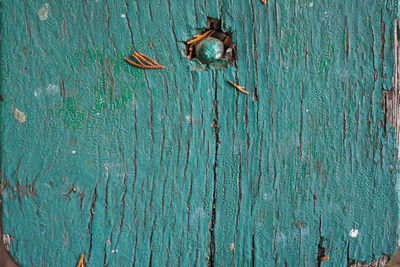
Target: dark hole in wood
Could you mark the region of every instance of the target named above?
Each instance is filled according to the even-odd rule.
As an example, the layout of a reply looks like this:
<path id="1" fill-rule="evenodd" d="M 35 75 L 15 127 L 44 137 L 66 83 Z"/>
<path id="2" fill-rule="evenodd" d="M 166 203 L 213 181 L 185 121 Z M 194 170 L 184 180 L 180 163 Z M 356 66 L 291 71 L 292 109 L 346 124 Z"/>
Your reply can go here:
<path id="1" fill-rule="evenodd" d="M 325 255 L 325 248 L 323 246 L 323 242 L 322 237 L 318 245 L 317 259 L 317 263 L 318 267 L 322 266 L 321 265 L 322 259 Z"/>
<path id="2" fill-rule="evenodd" d="M 215 38 L 219 40 L 223 43 L 224 49 L 223 55 L 221 59 L 229 62 L 232 66 L 236 67 L 237 53 L 237 46 L 232 41 L 232 33 L 230 30 L 227 32 L 222 31 L 221 24 L 221 20 L 219 19 L 208 17 L 207 20 L 205 29 L 196 34 L 201 35 L 211 30 L 215 30 L 215 32 L 208 36 Z M 198 58 L 196 54 L 196 49 L 200 42 L 193 44 L 188 44 L 188 42 L 194 38 L 192 38 L 185 42 L 185 54 L 187 58 L 191 60 L 195 58 Z"/>
<path id="3" fill-rule="evenodd" d="M 209 17 L 207 17 L 206 30 L 213 30 L 211 29 L 217 30 L 221 30 L 221 21 L 218 19 L 213 18 Z"/>

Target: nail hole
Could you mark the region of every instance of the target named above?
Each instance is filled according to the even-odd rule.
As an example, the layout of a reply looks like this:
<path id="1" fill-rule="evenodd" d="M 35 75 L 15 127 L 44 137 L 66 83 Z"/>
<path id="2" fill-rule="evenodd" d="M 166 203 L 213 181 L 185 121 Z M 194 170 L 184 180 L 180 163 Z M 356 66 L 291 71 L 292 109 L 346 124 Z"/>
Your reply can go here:
<path id="1" fill-rule="evenodd" d="M 198 59 L 203 64 L 208 66 L 212 65 L 219 66 L 224 66 L 229 65 L 223 63 L 229 63 L 236 68 L 237 53 L 236 50 L 236 45 L 232 41 L 232 35 L 231 31 L 224 32 L 221 28 L 221 22 L 219 19 L 207 17 L 206 27 L 187 41 L 185 43 L 185 52 L 187 59 L 191 60 Z"/>

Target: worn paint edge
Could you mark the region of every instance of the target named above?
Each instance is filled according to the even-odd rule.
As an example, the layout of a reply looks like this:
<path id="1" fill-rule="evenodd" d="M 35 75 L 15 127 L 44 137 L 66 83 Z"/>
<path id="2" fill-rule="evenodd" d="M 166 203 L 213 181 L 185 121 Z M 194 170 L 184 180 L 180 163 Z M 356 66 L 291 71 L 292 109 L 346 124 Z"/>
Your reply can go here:
<path id="1" fill-rule="evenodd" d="M 393 69 L 392 86 L 389 91 L 383 90 L 382 93 L 382 108 L 385 114 L 385 119 L 384 128 L 386 134 L 386 123 L 389 122 L 389 126 L 395 129 L 395 136 L 397 145 L 398 153 L 398 158 L 400 161 L 400 94 L 400 64 L 399 60 L 400 52 L 399 39 L 400 41 L 399 22 L 399 17 L 394 20 L 393 48 L 394 64 Z M 396 174 L 396 180 L 395 191 L 396 189 L 398 203 L 400 203 L 400 186 L 398 174 Z M 400 248 L 400 239 L 398 236 L 397 243 L 397 247 Z M 400 222 L 398 228 L 398 233 L 400 233 Z M 398 254 L 399 250 L 395 253 Z M 400 209 L 399 212 L 399 217 L 400 215 Z"/>
<path id="2" fill-rule="evenodd" d="M 396 18 L 394 24 L 394 42 L 393 46 L 394 58 L 394 66 L 392 82 L 392 86 L 391 90 L 387 91 L 382 91 L 382 108 L 385 114 L 386 119 L 385 123 L 386 125 L 386 121 L 389 122 L 390 127 L 395 128 L 395 134 L 396 140 L 398 147 L 398 158 L 400 161 L 400 118 L 399 114 L 400 110 L 399 107 L 400 103 L 399 98 L 400 94 L 400 68 L 398 60 L 400 55 L 399 38 L 399 33 L 398 29 L 399 25 L 399 18 Z"/>

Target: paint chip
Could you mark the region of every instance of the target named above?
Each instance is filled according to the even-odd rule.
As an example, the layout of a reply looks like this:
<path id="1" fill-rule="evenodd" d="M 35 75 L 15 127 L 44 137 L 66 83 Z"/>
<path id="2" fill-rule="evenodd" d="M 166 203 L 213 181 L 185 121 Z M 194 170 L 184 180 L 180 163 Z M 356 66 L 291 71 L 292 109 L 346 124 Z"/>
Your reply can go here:
<path id="1" fill-rule="evenodd" d="M 72 153 L 72 154 L 76 154 L 77 151 L 73 150 Z"/>
<path id="2" fill-rule="evenodd" d="M 24 123 L 26 121 L 26 117 L 24 113 L 21 111 L 15 108 L 13 110 L 13 115 L 14 119 L 21 123 Z"/>
<path id="3" fill-rule="evenodd" d="M 15 241 L 16 239 L 9 234 L 3 234 L 3 243 L 5 248 L 8 252 L 10 251 L 11 241 Z"/>
<path id="4" fill-rule="evenodd" d="M 38 14 L 40 20 L 46 20 L 48 18 L 48 14 L 50 10 L 50 5 L 47 3 L 46 3 L 39 9 Z"/>
<path id="5" fill-rule="evenodd" d="M 349 234 L 349 236 L 354 237 L 352 238 L 356 238 L 357 237 L 359 233 L 358 229 L 352 229 Z"/>
<path id="6" fill-rule="evenodd" d="M 235 247 L 234 243 L 231 243 L 230 245 L 230 249 L 232 252 L 235 248 Z"/>
<path id="7" fill-rule="evenodd" d="M 313 7 L 313 3 L 312 1 L 309 5 L 309 7 Z"/>
<path id="8" fill-rule="evenodd" d="M 125 14 L 121 14 L 121 18 L 125 18 L 127 16 Z"/>

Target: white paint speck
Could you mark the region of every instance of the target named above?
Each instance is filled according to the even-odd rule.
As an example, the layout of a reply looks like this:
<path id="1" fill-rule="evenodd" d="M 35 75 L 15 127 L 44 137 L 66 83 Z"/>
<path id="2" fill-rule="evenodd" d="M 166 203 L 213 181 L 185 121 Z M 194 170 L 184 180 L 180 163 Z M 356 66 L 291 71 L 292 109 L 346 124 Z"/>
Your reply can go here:
<path id="1" fill-rule="evenodd" d="M 308 108 L 307 110 L 306 108 L 306 112 L 309 112 Z"/>
<path id="2" fill-rule="evenodd" d="M 34 95 L 36 98 L 38 95 L 38 94 L 35 90 Z"/>
<path id="3" fill-rule="evenodd" d="M 188 122 L 190 122 L 192 121 L 192 117 L 190 115 L 188 115 L 186 116 L 185 117 Z"/>
<path id="4" fill-rule="evenodd" d="M 263 199 L 266 201 L 270 201 L 272 199 L 272 195 L 267 193 L 264 193 L 263 195 Z"/>
<path id="5" fill-rule="evenodd" d="M 279 231 L 276 235 L 276 242 L 279 243 L 286 243 L 287 238 L 285 234 L 286 233 L 280 232 Z"/>
<path id="6" fill-rule="evenodd" d="M 118 249 L 114 250 L 111 250 L 112 253 L 118 253 Z"/>
<path id="7" fill-rule="evenodd" d="M 110 164 L 109 163 L 105 163 L 103 166 L 104 169 L 109 170 L 110 168 Z"/>
<path id="8" fill-rule="evenodd" d="M 354 237 L 352 238 L 356 238 L 357 237 L 359 233 L 358 229 L 352 229 L 349 234 L 349 236 Z"/>
<path id="9" fill-rule="evenodd" d="M 48 3 L 44 3 L 46 4 L 42 4 L 44 5 L 39 9 L 38 14 L 40 20 L 45 20 L 49 17 L 48 16 L 50 9 L 50 5 Z"/>
<path id="10" fill-rule="evenodd" d="M 206 214 L 203 208 L 202 207 L 198 207 L 197 209 L 192 212 L 191 219 L 196 221 L 203 218 Z"/>
<path id="11" fill-rule="evenodd" d="M 72 154 L 76 154 L 77 151 L 73 150 L 72 153 Z"/>
<path id="12" fill-rule="evenodd" d="M 46 87 L 45 91 L 50 94 L 55 94 L 60 92 L 60 88 L 56 85 L 54 84 L 50 84 Z"/>
<path id="13" fill-rule="evenodd" d="M 100 115 L 100 113 L 96 113 L 96 115 Z"/>
<path id="14" fill-rule="evenodd" d="M 327 15 L 328 13 L 329 12 L 325 11 L 324 14 Z"/>
<path id="15" fill-rule="evenodd" d="M 234 243 L 231 243 L 230 245 L 230 249 L 232 252 L 235 248 L 235 247 Z"/>
<path id="16" fill-rule="evenodd" d="M 121 14 L 121 18 L 125 18 L 127 16 L 125 14 Z"/>
<path id="17" fill-rule="evenodd" d="M 110 240 L 106 240 L 105 243 L 107 245 L 111 245 L 111 241 Z"/>
<path id="18" fill-rule="evenodd" d="M 220 53 L 216 54 L 215 57 L 216 59 L 220 59 L 222 56 L 222 54 Z"/>
<path id="19" fill-rule="evenodd" d="M 309 7 L 313 7 L 313 2 L 311 2 L 310 4 L 309 2 Z"/>

